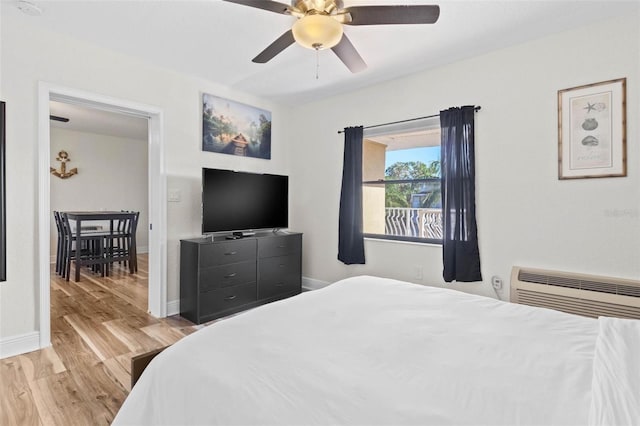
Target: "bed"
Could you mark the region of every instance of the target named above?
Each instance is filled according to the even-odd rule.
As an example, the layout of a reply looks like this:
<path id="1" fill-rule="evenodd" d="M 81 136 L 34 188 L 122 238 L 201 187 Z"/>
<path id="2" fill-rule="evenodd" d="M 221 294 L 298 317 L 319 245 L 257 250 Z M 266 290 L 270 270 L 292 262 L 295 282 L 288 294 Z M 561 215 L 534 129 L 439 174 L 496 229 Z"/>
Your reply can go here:
<path id="1" fill-rule="evenodd" d="M 362 276 L 343 280 L 322 289 L 266 305 L 203 328 L 160 353 L 143 373 L 114 420 L 114 425 L 330 425 L 539 425 L 636 424 L 640 422 L 640 321 L 603 318 L 597 320 L 528 306 L 513 304 L 442 288 L 427 287 L 378 277 Z"/>

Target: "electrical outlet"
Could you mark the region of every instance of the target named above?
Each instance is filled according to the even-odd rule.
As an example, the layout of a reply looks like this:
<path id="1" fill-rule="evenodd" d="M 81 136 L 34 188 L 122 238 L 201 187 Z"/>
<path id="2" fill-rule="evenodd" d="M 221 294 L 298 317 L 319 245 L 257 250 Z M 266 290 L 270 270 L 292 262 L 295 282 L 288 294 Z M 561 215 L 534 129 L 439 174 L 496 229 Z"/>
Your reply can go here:
<path id="1" fill-rule="evenodd" d="M 498 276 L 493 276 L 491 279 L 491 281 L 492 285 L 495 290 L 502 290 L 503 286 L 503 279 Z"/>

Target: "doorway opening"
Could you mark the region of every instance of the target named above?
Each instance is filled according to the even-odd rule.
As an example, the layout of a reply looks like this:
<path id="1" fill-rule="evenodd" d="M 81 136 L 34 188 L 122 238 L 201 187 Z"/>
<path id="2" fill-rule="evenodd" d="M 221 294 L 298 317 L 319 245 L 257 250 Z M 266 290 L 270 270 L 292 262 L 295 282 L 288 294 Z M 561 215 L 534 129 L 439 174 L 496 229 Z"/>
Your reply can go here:
<path id="1" fill-rule="evenodd" d="M 60 203 L 57 197 L 53 201 L 50 193 L 52 176 L 49 172 L 56 160 L 52 156 L 53 143 L 57 143 L 55 132 L 50 130 L 50 119 L 52 102 L 67 105 L 71 107 L 89 109 L 106 114 L 118 114 L 148 121 L 146 148 L 147 152 L 148 178 L 147 192 L 148 196 L 145 229 L 148 234 L 148 312 L 157 317 L 165 317 L 167 313 L 166 288 L 166 176 L 164 170 L 162 125 L 162 110 L 156 107 L 44 83 L 40 83 L 39 92 L 39 202 L 39 247 L 40 261 L 39 282 L 40 286 L 39 299 L 40 347 L 50 346 L 51 337 L 50 326 L 50 260 L 56 249 L 51 249 L 51 233 L 52 229 L 51 208 Z M 126 162 L 119 164 L 113 164 L 114 171 L 126 166 Z M 98 209 L 107 208 L 99 205 Z"/>
<path id="2" fill-rule="evenodd" d="M 143 311 L 148 311 L 148 276 L 147 261 L 148 255 L 148 117 L 141 117 L 57 101 L 50 101 L 50 153 L 52 165 L 50 169 L 50 240 L 51 264 L 56 266 L 51 271 L 52 327 L 55 328 L 56 292 L 69 296 L 81 289 L 102 299 L 104 292 L 118 295 Z M 81 246 L 88 246 L 79 252 L 76 244 L 76 254 L 84 252 L 85 261 L 102 262 L 107 253 L 121 257 L 131 252 L 135 253 L 136 262 L 130 262 L 141 267 L 132 273 L 126 270 L 129 262 L 120 260 L 112 263 L 96 264 L 75 269 L 82 273 L 84 283 L 73 284 L 75 278 L 70 257 L 62 255 L 66 252 L 65 223 L 60 217 L 54 218 L 60 212 L 93 212 L 97 215 L 123 211 L 133 212 L 137 220 L 94 220 L 82 222 L 82 233 L 95 239 L 85 241 Z M 112 238 L 103 236 L 109 233 L 111 228 L 117 233 L 132 232 L 135 225 L 135 238 L 125 244 L 123 237 Z M 76 222 L 71 218 L 67 222 L 75 233 Z M 129 249 L 130 242 L 135 242 L 136 251 Z M 104 250 L 109 244 L 114 245 L 116 250 Z M 98 236 L 102 244 L 95 244 Z"/>

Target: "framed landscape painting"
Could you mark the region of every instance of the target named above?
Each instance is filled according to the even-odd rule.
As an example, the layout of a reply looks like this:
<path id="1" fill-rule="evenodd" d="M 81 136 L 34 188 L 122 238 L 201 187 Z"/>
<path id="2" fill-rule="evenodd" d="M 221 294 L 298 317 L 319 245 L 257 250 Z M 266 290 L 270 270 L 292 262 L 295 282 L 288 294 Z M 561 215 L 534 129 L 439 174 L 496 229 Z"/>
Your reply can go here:
<path id="1" fill-rule="evenodd" d="M 271 112 L 241 103 L 207 94 L 202 94 L 202 149 L 206 151 L 232 155 L 267 159 L 271 159 Z"/>
<path id="2" fill-rule="evenodd" d="M 558 91 L 559 179 L 566 179 L 626 176 L 626 78 L 622 78 Z"/>

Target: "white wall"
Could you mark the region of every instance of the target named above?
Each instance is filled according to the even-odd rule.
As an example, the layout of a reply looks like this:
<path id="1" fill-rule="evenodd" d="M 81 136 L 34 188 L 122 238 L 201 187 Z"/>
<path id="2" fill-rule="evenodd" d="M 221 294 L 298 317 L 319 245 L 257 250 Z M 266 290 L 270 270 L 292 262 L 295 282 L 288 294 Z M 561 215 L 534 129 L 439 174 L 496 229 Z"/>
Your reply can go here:
<path id="1" fill-rule="evenodd" d="M 639 108 L 640 18 L 632 16 L 594 24 L 368 88 L 297 108 L 290 123 L 297 123 L 298 143 L 293 145 L 291 156 L 296 159 L 292 169 L 293 228 L 304 233 L 303 273 L 307 277 L 328 281 L 363 273 L 403 279 L 426 284 L 443 285 L 441 247 L 374 241 L 365 241 L 367 266 L 345 266 L 336 260 L 339 198 L 343 148 L 343 137 L 335 132 L 348 125 L 371 125 L 432 114 L 449 107 L 473 104 L 483 107 L 476 115 L 477 208 L 483 283 L 451 285 L 475 293 L 493 295 L 489 282 L 492 275 L 501 275 L 507 286 L 511 267 L 515 264 L 640 279 L 640 176 L 638 168 Z M 621 77 L 627 77 L 628 177 L 559 181 L 557 175 L 557 90 Z M 424 268 L 423 279 L 413 278 L 417 265 Z M 317 121 L 307 117 L 323 117 Z"/>
<path id="2" fill-rule="evenodd" d="M 638 172 L 638 125 L 639 17 L 631 16 L 585 27 L 312 104 L 297 106 L 294 111 L 214 83 L 177 73 L 73 39 L 41 30 L 25 17 L 3 15 L 1 25 L 0 92 L 7 103 L 7 165 L 8 281 L 0 284 L 0 341 L 33 333 L 38 328 L 38 175 L 49 170 L 38 171 L 37 132 L 37 87 L 39 80 L 163 108 L 167 189 L 179 192 L 182 201 L 168 204 L 168 301 L 178 299 L 179 239 L 200 234 L 200 167 L 214 167 L 291 175 L 291 228 L 304 232 L 304 276 L 329 281 L 364 272 L 437 285 L 441 283 L 441 250 L 437 247 L 373 241 L 366 241 L 368 265 L 347 267 L 337 261 L 337 224 L 343 141 L 336 131 L 348 125 L 380 123 L 426 115 L 454 105 L 474 104 L 483 106 L 477 117 L 477 179 L 480 246 L 485 283 L 458 286 L 470 291 L 490 294 L 488 279 L 495 273 L 507 279 L 512 264 L 518 264 L 636 278 L 640 275 L 640 176 Z M 628 80 L 628 178 L 557 181 L 556 90 L 625 76 Z M 272 160 L 268 161 L 201 152 L 200 145 L 200 93 L 204 91 L 273 111 Z M 414 266 L 424 266 L 424 279 L 412 280 Z"/>
<path id="3" fill-rule="evenodd" d="M 7 211 L 8 281 L 0 284 L 0 341 L 33 333 L 38 327 L 38 208 L 38 172 L 50 173 L 38 170 L 37 94 L 39 80 L 58 85 L 155 106 L 164 110 L 165 158 L 168 190 L 180 190 L 181 202 L 169 203 L 167 210 L 168 231 L 167 254 L 168 302 L 179 298 L 178 275 L 179 239 L 200 235 L 200 183 L 202 166 L 281 174 L 288 174 L 289 145 L 287 141 L 288 111 L 272 103 L 211 82 L 159 68 L 130 57 L 40 29 L 28 17 L 15 14 L 10 18 L 5 14 L 2 18 L 2 79 L 1 83 L 3 97 L 7 102 Z M 272 160 L 243 158 L 201 151 L 201 134 L 200 97 L 201 91 L 232 99 L 272 111 Z M 0 7 L 14 7 L 3 2 Z"/>
<path id="4" fill-rule="evenodd" d="M 51 147 L 51 166 L 60 171 L 60 162 L 55 160 L 62 149 L 69 154 L 70 161 L 66 165 L 67 171 L 76 167 L 79 173 L 65 180 L 52 176 L 50 198 L 51 211 L 90 211 L 109 210 L 114 211 L 127 210 L 140 212 L 137 234 L 137 243 L 140 253 L 147 252 L 148 245 L 148 141 L 110 136 L 51 127 L 50 135 Z M 51 256 L 55 256 L 57 236 L 55 225 L 51 214 Z"/>

